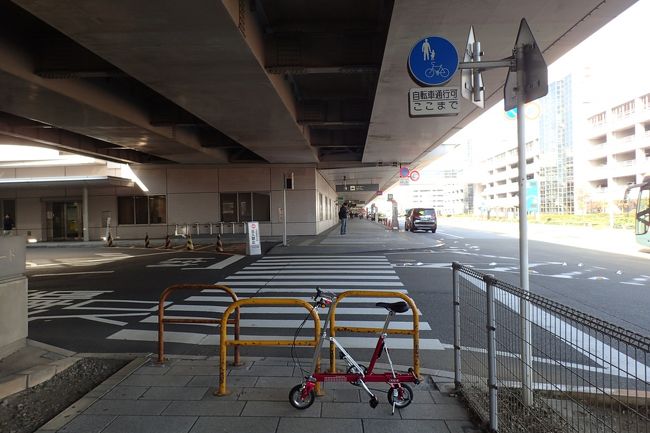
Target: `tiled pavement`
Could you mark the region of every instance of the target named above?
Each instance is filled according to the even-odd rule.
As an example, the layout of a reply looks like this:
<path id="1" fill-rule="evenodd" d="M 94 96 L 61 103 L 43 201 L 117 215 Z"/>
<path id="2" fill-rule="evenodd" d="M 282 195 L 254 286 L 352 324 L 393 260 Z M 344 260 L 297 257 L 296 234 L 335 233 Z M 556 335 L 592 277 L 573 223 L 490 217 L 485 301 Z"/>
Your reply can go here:
<path id="1" fill-rule="evenodd" d="M 438 371 L 422 370 L 423 381 L 417 386 L 413 385 L 414 397 L 412 404 L 391 416 L 391 406 L 386 400 L 387 384 L 371 384 L 380 402 L 376 409 L 370 408 L 367 396 L 358 388 L 346 383 L 326 384 L 324 396 L 318 398 L 311 407 L 305 410 L 295 410 L 288 401 L 289 390 L 300 381 L 301 373 L 290 358 L 249 358 L 242 367 L 228 367 L 227 385 L 230 395 L 219 397 L 214 395 L 218 382 L 218 358 L 191 359 L 171 359 L 161 366 L 149 359 L 139 357 L 40 429 L 40 433 L 248 433 L 290 433 L 307 431 L 311 433 L 381 433 L 385 432 L 416 433 L 467 433 L 480 431 L 470 421 L 466 408 L 451 394 L 453 380 Z"/>

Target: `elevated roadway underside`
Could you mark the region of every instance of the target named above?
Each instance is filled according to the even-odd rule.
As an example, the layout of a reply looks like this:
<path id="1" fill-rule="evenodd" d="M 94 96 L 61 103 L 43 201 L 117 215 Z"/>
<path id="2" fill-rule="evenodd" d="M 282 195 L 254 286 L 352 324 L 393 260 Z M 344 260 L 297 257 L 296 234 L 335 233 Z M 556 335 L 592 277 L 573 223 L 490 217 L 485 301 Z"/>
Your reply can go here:
<path id="1" fill-rule="evenodd" d="M 628 7 L 635 1 L 551 0 L 546 2 L 513 0 L 434 2 L 427 0 L 336 0 L 326 1 L 270 0 L 178 1 L 137 2 L 125 0 L 0 0 L 0 139 L 45 145 L 112 160 L 141 164 L 166 162 L 188 164 L 279 163 L 306 164 L 319 167 L 332 185 L 347 181 L 388 186 L 397 174 L 392 163 L 423 164 L 438 146 L 481 113 L 468 102 L 456 117 L 413 119 L 408 116 L 407 91 L 416 86 L 407 73 L 406 60 L 413 43 L 427 35 L 445 36 L 462 53 L 470 24 L 474 26 L 488 60 L 510 56 L 520 19 L 525 16 L 549 65 Z M 483 73 L 488 107 L 501 99 L 506 71 L 496 70 Z M 370 199 L 372 192 L 358 199 Z M 460 83 L 457 75 L 451 83 Z"/>

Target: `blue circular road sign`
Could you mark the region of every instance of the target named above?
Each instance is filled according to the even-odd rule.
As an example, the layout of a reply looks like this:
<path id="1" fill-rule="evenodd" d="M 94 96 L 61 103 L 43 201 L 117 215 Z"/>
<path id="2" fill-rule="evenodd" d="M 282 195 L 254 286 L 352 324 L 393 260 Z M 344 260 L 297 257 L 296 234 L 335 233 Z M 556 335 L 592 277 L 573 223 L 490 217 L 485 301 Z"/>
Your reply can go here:
<path id="1" fill-rule="evenodd" d="M 436 36 L 429 36 L 418 41 L 411 50 L 408 60 L 409 71 L 414 79 L 421 84 L 427 86 L 441 85 L 449 81 L 458 69 L 458 55 L 454 46 L 446 39 Z"/>

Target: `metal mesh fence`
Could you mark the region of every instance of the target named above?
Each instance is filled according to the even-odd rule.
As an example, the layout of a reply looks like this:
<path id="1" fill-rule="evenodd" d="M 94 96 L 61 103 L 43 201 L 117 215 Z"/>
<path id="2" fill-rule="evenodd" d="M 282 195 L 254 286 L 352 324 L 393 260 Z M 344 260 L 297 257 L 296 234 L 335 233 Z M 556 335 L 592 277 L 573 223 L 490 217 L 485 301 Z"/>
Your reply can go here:
<path id="1" fill-rule="evenodd" d="M 492 429 L 501 432 L 593 432 L 650 433 L 650 428 L 650 355 L 650 339 L 513 286 L 458 264 L 454 264 L 454 281 L 456 382 L 470 406 Z"/>

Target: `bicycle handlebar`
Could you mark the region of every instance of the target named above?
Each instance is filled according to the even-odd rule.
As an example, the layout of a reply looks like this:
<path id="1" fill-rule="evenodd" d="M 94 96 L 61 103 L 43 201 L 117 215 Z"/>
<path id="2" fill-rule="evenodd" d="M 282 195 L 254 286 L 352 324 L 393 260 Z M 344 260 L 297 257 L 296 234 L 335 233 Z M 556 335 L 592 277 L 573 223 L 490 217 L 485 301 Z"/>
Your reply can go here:
<path id="1" fill-rule="evenodd" d="M 324 298 L 331 302 L 338 296 L 332 292 L 324 291 L 319 287 L 316 288 L 316 293 L 313 299 L 317 302 L 323 299 Z"/>

